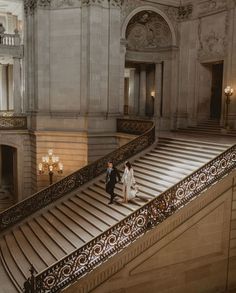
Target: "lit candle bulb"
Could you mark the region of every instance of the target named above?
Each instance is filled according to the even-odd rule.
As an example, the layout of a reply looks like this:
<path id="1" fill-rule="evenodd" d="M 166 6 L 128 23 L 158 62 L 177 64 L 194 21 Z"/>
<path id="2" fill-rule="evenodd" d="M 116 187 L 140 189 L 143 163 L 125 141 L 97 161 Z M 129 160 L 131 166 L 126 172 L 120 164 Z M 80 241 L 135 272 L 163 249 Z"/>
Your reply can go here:
<path id="1" fill-rule="evenodd" d="M 48 155 L 51 156 L 53 155 L 53 150 L 51 149 L 48 150 Z"/>
<path id="2" fill-rule="evenodd" d="M 53 166 L 51 164 L 49 167 L 49 171 L 52 172 L 53 170 Z"/>
<path id="3" fill-rule="evenodd" d="M 61 163 L 59 163 L 59 170 L 62 171 L 63 171 L 63 164 Z"/>
<path id="4" fill-rule="evenodd" d="M 42 171 L 43 167 L 42 163 L 39 163 L 38 167 L 40 172 Z"/>

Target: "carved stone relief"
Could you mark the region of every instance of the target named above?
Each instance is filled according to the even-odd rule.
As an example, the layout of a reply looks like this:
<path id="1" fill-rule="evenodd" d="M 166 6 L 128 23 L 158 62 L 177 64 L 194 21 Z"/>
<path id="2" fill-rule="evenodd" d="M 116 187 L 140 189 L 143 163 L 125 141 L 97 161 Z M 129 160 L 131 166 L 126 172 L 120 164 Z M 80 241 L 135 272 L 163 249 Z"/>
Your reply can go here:
<path id="1" fill-rule="evenodd" d="M 224 13 L 216 16 L 211 16 L 200 20 L 199 25 L 199 40 L 200 46 L 198 54 L 200 60 L 211 59 L 220 60 L 224 59 L 226 53 L 227 47 L 227 32 L 228 28 L 227 15 L 228 14 Z"/>
<path id="2" fill-rule="evenodd" d="M 140 51 L 148 51 L 171 46 L 172 40 L 171 32 L 168 25 L 165 20 L 161 16 L 154 12 L 150 11 L 142 11 L 135 15 L 131 20 L 128 25 L 126 33 L 127 44 L 128 43 L 127 47 L 129 50 Z"/>

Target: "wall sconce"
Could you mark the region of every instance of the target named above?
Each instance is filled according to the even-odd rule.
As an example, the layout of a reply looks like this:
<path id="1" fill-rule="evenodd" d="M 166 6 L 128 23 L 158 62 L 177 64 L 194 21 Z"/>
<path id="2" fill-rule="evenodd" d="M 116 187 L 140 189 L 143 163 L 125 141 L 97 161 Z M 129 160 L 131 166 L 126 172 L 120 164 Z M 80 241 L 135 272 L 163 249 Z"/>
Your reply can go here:
<path id="1" fill-rule="evenodd" d="M 49 176 L 49 178 L 50 186 L 53 182 L 53 175 L 55 171 L 59 174 L 62 174 L 63 172 L 63 164 L 60 162 L 59 157 L 55 156 L 54 157 L 53 150 L 51 149 L 48 150 L 48 155 L 42 157 L 42 161 L 38 166 L 39 173 L 40 175 L 45 173 L 47 172 Z"/>
<path id="2" fill-rule="evenodd" d="M 229 105 L 231 101 L 230 98 L 233 95 L 234 89 L 229 86 L 227 86 L 224 90 L 224 91 L 226 98 L 225 103 L 226 101 L 226 108 L 225 123 L 225 128 L 227 129 L 229 128 L 228 119 Z"/>
<path id="3" fill-rule="evenodd" d="M 155 98 L 155 91 L 151 91 L 151 97 Z"/>

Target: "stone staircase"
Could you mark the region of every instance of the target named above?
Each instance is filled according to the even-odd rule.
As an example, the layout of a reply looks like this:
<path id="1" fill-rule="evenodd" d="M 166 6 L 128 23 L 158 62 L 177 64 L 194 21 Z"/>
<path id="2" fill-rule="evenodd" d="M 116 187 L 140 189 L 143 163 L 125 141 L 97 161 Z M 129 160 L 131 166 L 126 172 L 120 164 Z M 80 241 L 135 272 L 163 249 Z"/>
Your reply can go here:
<path id="1" fill-rule="evenodd" d="M 136 179 L 140 189 L 137 198 L 131 202 L 127 204 L 122 203 L 122 186 L 119 182 L 116 189 L 117 199 L 113 205 L 108 205 L 109 198 L 104 189 L 104 176 L 101 176 L 82 188 L 76 190 L 55 203 L 40 211 L 3 233 L 0 238 L 1 256 L 2 266 L 1 270 L 6 272 L 5 282 L 9 282 L 9 292 L 22 292 L 23 284 L 29 276 L 29 269 L 32 263 L 37 273 L 41 272 L 64 257 L 85 244 L 120 221 L 147 202 L 160 194 L 227 149 L 230 145 L 215 144 L 215 143 L 169 138 L 162 137 L 153 149 L 132 160 Z M 3 284 L 7 288 L 8 284 Z M 12 289 L 14 284 L 15 291 Z M 118 168 L 122 171 L 122 167 Z"/>
<path id="2" fill-rule="evenodd" d="M 201 122 L 196 126 L 190 126 L 186 128 L 179 128 L 177 131 L 181 133 L 186 133 L 191 135 L 194 134 L 216 135 L 224 135 L 230 137 L 236 137 L 236 130 L 234 129 L 230 129 L 226 131 L 220 124 L 221 123 L 217 120 L 208 120 Z"/>

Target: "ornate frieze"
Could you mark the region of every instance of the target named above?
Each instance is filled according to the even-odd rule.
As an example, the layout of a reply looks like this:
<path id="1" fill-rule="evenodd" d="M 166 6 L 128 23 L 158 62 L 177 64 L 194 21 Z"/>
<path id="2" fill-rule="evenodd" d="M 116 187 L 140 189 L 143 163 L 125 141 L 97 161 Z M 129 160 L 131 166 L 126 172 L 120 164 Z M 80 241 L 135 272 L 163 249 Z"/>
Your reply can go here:
<path id="1" fill-rule="evenodd" d="M 170 30 L 168 25 L 163 17 L 152 11 L 141 11 L 132 18 L 128 25 L 126 33 L 126 38 L 128 43 L 127 47 L 129 50 L 140 51 L 150 51 L 165 47 L 171 46 L 172 42 L 172 38 Z"/>
<path id="2" fill-rule="evenodd" d="M 51 0 L 51 7 L 54 8 L 67 8 L 80 7 L 81 5 L 81 0 Z"/>
<path id="3" fill-rule="evenodd" d="M 82 0 L 82 4 L 85 5 L 100 4 L 98 5 L 104 4 L 105 0 Z"/>

